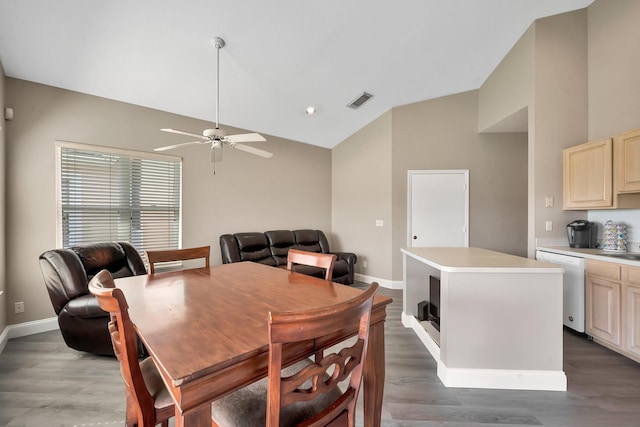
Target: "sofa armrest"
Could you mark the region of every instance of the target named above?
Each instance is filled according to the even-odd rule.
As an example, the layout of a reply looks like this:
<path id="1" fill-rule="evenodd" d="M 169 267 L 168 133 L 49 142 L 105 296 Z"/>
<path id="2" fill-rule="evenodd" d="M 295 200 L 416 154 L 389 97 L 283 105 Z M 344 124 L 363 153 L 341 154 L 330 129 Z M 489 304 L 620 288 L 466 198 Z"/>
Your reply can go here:
<path id="1" fill-rule="evenodd" d="M 357 262 L 357 257 L 355 253 L 345 252 L 330 252 L 328 253 L 337 255 L 337 259 L 341 259 L 346 260 L 350 267 L 354 267 Z"/>
<path id="2" fill-rule="evenodd" d="M 238 245 L 235 238 L 232 234 L 225 234 L 221 235 L 219 240 L 221 252 L 222 263 L 225 264 L 237 262 L 241 262 L 241 258 Z"/>
<path id="3" fill-rule="evenodd" d="M 44 252 L 39 258 L 39 262 L 45 283 L 55 312 L 58 315 L 69 300 L 88 293 L 87 285 L 88 279 L 85 271 L 80 259 L 74 251 L 67 249 L 57 249 Z"/>
<path id="4" fill-rule="evenodd" d="M 144 263 L 140 255 L 134 247 L 130 243 L 126 242 L 118 242 L 124 251 L 126 256 L 128 267 L 131 271 L 134 276 L 141 275 L 146 275 L 147 273 Z"/>

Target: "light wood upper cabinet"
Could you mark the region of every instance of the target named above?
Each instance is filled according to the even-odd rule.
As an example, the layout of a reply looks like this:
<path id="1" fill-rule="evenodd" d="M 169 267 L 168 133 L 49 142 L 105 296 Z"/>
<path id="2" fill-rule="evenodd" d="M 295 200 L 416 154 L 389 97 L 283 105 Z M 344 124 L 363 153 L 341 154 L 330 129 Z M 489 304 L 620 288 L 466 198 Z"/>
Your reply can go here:
<path id="1" fill-rule="evenodd" d="M 640 192 L 640 128 L 617 135 L 614 139 L 614 155 L 615 167 L 614 167 L 617 191 L 620 193 L 627 193 Z"/>
<path id="2" fill-rule="evenodd" d="M 563 209 L 609 208 L 614 206 L 613 189 L 613 145 L 612 138 L 595 141 L 564 149 L 563 154 Z"/>

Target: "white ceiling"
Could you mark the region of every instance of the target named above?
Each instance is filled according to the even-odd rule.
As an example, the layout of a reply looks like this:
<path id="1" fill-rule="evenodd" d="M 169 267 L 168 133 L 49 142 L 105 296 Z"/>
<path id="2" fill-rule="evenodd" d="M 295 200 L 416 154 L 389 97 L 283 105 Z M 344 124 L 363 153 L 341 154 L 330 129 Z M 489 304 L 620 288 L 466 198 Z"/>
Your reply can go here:
<path id="1" fill-rule="evenodd" d="M 0 59 L 8 76 L 215 122 L 215 74 L 216 52 L 210 40 L 221 36 L 228 44 L 220 51 L 220 123 L 227 125 L 331 148 L 392 107 L 479 88 L 528 27 L 537 18 L 586 7 L 594 0 L 403 0 L 396 2 L 377 0 L 180 0 L 0 0 Z M 375 96 L 358 110 L 347 109 L 346 105 L 365 90 Z M 309 117 L 303 112 L 308 105 L 315 105 L 318 114 Z"/>

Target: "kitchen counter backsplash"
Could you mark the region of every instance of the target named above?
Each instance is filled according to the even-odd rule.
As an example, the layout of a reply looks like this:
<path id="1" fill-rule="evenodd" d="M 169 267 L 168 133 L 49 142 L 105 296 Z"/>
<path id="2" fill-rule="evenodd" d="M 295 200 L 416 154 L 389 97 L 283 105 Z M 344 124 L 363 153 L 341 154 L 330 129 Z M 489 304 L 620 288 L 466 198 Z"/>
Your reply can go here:
<path id="1" fill-rule="evenodd" d="M 627 252 L 640 252 L 640 209 L 619 209 L 617 210 L 592 210 L 588 211 L 588 220 L 597 224 L 596 236 L 597 236 L 598 247 L 602 247 L 605 236 L 605 231 L 607 231 L 605 224 L 609 221 L 626 225 L 626 230 Z"/>

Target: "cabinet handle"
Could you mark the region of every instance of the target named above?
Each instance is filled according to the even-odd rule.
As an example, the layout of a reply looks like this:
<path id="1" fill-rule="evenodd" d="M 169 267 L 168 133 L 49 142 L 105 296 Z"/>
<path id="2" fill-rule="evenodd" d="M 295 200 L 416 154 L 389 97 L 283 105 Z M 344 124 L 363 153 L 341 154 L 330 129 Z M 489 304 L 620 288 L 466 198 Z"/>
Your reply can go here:
<path id="1" fill-rule="evenodd" d="M 417 236 L 414 235 L 413 238 L 415 241 L 417 238 Z"/>

